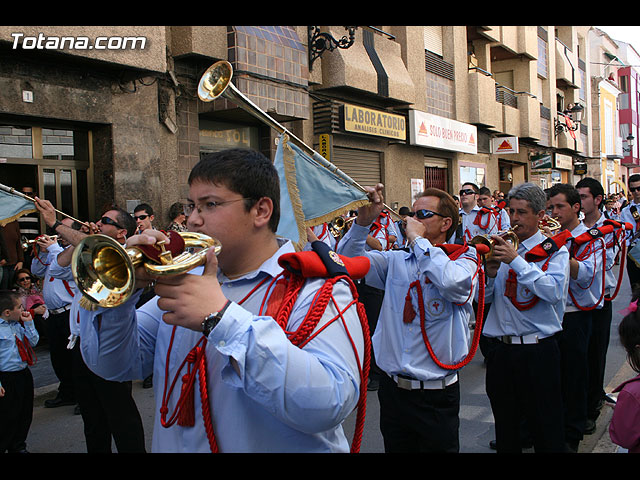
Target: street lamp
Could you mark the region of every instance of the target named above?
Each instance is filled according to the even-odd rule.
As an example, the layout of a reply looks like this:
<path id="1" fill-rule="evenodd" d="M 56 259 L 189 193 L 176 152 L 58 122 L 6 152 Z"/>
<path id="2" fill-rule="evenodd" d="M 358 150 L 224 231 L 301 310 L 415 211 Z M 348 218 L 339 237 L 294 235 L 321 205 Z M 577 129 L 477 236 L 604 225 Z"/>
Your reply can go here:
<path id="1" fill-rule="evenodd" d="M 628 148 L 623 147 L 623 152 L 631 154 L 634 144 L 635 137 L 630 133 L 626 138 Z"/>
<path id="2" fill-rule="evenodd" d="M 560 118 L 564 118 L 564 122 L 561 122 L 557 117 L 555 120 L 555 137 L 564 131 L 574 132 L 578 129 L 582 119 L 584 108 L 581 104 L 575 103 L 568 109 L 563 112 L 558 112 Z"/>

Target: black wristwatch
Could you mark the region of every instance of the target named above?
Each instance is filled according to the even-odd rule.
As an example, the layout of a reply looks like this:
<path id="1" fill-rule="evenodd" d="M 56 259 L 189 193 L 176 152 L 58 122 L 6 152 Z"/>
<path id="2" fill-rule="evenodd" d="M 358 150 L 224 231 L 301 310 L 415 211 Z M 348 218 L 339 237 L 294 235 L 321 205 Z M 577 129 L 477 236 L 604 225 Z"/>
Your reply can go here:
<path id="1" fill-rule="evenodd" d="M 63 225 L 61 221 L 57 220 L 56 220 L 54 224 L 51 227 L 51 229 L 55 232 L 57 227 L 61 225 Z"/>
<path id="2" fill-rule="evenodd" d="M 220 321 L 226 310 L 232 301 L 228 300 L 224 306 L 221 310 L 212 313 L 207 316 L 202 323 L 203 334 L 208 337 L 211 332 Z"/>

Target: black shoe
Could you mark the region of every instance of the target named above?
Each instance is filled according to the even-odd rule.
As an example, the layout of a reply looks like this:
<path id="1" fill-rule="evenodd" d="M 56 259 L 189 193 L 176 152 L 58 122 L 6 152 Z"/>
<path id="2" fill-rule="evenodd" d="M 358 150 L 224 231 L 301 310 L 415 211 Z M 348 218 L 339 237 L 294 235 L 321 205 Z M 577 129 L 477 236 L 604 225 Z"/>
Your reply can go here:
<path id="1" fill-rule="evenodd" d="M 497 450 L 497 443 L 495 439 L 489 442 L 489 445 L 490 449 L 495 450 Z"/>
<path id="2" fill-rule="evenodd" d="M 78 404 L 77 403 L 74 409 L 74 415 L 79 415 L 81 414 L 80 405 Z"/>
<path id="3" fill-rule="evenodd" d="M 377 391 L 379 388 L 379 382 L 380 381 L 376 380 L 369 379 L 367 389 L 369 391 Z"/>
<path id="4" fill-rule="evenodd" d="M 144 379 L 143 382 L 142 387 L 145 389 L 152 388 L 153 384 L 153 375 L 150 375 Z"/>
<path id="5" fill-rule="evenodd" d="M 587 435 L 590 435 L 594 433 L 596 429 L 596 424 L 595 420 L 587 419 L 584 433 Z"/>
<path id="6" fill-rule="evenodd" d="M 76 403 L 75 401 L 71 400 L 65 400 L 59 397 L 55 397 L 57 398 L 45 400 L 44 405 L 44 407 L 49 408 L 58 408 L 56 407 L 75 405 Z"/>

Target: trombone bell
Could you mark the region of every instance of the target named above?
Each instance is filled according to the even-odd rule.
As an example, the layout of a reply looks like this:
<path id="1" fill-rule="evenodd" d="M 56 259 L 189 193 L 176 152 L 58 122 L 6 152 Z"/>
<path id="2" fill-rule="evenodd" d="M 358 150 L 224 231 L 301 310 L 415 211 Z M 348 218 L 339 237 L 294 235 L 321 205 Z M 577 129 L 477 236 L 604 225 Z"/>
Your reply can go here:
<path id="1" fill-rule="evenodd" d="M 172 275 L 184 273 L 203 264 L 207 253 L 212 248 L 217 256 L 222 248 L 219 241 L 205 235 L 192 232 L 178 232 L 184 241 L 185 251 L 175 257 L 167 260 L 166 256 L 160 255 L 161 263 L 153 262 L 137 247 L 125 248 L 112 238 L 101 234 L 87 236 L 76 247 L 73 254 L 71 265 L 74 279 L 83 296 L 82 306 L 86 308 L 101 307 L 109 308 L 118 306 L 128 300 L 135 290 L 135 268 L 142 265 L 148 273 L 155 275 Z M 196 253 L 187 252 L 191 248 L 201 248 Z"/>
<path id="2" fill-rule="evenodd" d="M 201 100 L 205 102 L 211 102 L 220 96 L 227 88 L 233 75 L 233 69 L 230 63 L 226 61 L 221 61 L 215 63 L 205 71 L 200 80 L 198 87 L 198 95 Z"/>

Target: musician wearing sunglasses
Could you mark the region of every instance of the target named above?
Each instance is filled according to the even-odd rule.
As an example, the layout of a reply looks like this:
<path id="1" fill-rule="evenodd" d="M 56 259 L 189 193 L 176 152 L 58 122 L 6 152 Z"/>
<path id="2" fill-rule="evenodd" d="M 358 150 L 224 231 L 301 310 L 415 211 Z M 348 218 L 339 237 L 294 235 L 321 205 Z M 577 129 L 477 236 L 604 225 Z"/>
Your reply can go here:
<path id="1" fill-rule="evenodd" d="M 495 242 L 492 257 L 487 259 L 485 269 L 487 279 L 485 300 L 491 305 L 482 334 L 491 338 L 493 345 L 486 359 L 486 387 L 495 420 L 496 444 L 498 452 L 521 452 L 521 425 L 525 419 L 536 452 L 565 452 L 562 396 L 560 376 L 560 353 L 555 334 L 561 331 L 567 296 L 569 277 L 569 252 L 561 239 L 551 240 L 539 231 L 538 224 L 545 214 L 547 196 L 539 186 L 529 183 L 523 183 L 512 188 L 508 193 L 507 200 L 511 223 L 518 238 L 518 248 L 497 234 L 491 237 Z"/>
<path id="2" fill-rule="evenodd" d="M 82 295 L 77 290 L 71 270 L 71 260 L 74 247 L 89 234 L 76 229 L 66 221 L 58 221 L 53 205 L 48 201 L 36 197 L 36 206 L 48 226 L 62 239 L 70 245 L 62 251 L 47 257 L 48 267 L 47 273 L 55 278 L 66 281 L 73 290 L 73 299 L 69 312 L 69 326 L 71 335 L 68 347 L 71 351 L 74 388 L 83 421 L 86 444 L 88 453 L 111 453 L 114 440 L 119 453 L 142 453 L 146 451 L 142 420 L 132 395 L 132 382 L 107 380 L 93 373 L 80 351 L 81 327 L 79 313 L 82 309 L 79 304 Z M 131 215 L 127 212 L 114 206 L 108 209 L 97 222 L 89 224 L 92 232 L 106 235 L 124 245 L 126 239 L 135 233 L 136 225 Z"/>
<path id="3" fill-rule="evenodd" d="M 638 237 L 640 237 L 640 174 L 634 174 L 629 177 L 628 182 L 628 189 L 631 194 L 631 201 L 620 211 L 620 221 L 629 223 L 633 228 L 628 234 L 626 239 L 628 248 L 627 265 L 627 271 L 630 283 L 632 289 L 640 284 L 640 243 L 638 243 Z"/>
<path id="4" fill-rule="evenodd" d="M 146 203 L 138 204 L 134 209 L 133 215 L 137 225 L 136 233 L 141 233 L 145 230 L 154 228 L 152 224 L 154 219 L 154 213 L 153 209 L 150 205 Z"/>
<path id="5" fill-rule="evenodd" d="M 450 243 L 460 243 L 468 242 L 477 235 L 495 233 L 497 224 L 493 216 L 484 212 L 478 204 L 478 197 L 479 187 L 472 183 L 464 183 L 459 191 L 460 201 L 460 210 L 459 208 L 460 222 L 455 231 L 455 235 L 449 239 Z"/>
<path id="6" fill-rule="evenodd" d="M 373 339 L 373 346 L 377 365 L 382 371 L 378 393 L 380 404 L 380 425 L 386 452 L 459 452 L 459 418 L 460 390 L 457 365 L 468 356 L 470 342 L 469 321 L 473 313 L 472 301 L 477 285 L 479 272 L 475 248 L 459 245 L 442 245 L 453 235 L 458 224 L 458 205 L 449 194 L 437 189 L 427 189 L 415 201 L 406 222 L 407 248 L 388 251 L 366 251 L 365 246 L 370 224 L 375 221 L 383 206 L 382 184 L 368 190 L 372 204 L 359 209 L 356 221 L 338 245 L 338 252 L 348 256 L 366 255 L 371 260 L 371 267 L 366 277 L 367 284 L 386 290 Z M 447 247 L 456 247 L 456 253 L 449 256 Z"/>
<path id="7" fill-rule="evenodd" d="M 217 239 L 223 245 L 218 254 L 209 250 L 205 265 L 176 276 L 149 276 L 142 266 L 135 271 L 136 283 L 142 288 L 154 279 L 157 297 L 136 310 L 137 293 L 119 307 L 82 312 L 82 349 L 95 371 L 109 379 L 144 378 L 153 372 L 156 406 L 152 451 L 157 452 L 349 452 L 349 444 L 341 424 L 359 403 L 364 353 L 366 319 L 360 318 L 354 299 L 355 288 L 348 277 L 303 276 L 287 274 L 285 259 L 311 259 L 318 268 L 325 264 L 312 252 L 295 252 L 292 242 L 276 236 L 280 215 L 280 194 L 278 174 L 272 162 L 259 152 L 246 149 L 234 149 L 208 154 L 192 169 L 189 179 L 189 197 L 185 209 L 189 230 Z M 149 230 L 128 240 L 128 246 L 153 243 L 167 239 L 159 230 Z M 329 248 L 322 242 L 315 242 L 317 248 Z M 103 327 L 97 329 L 98 316 Z"/>

